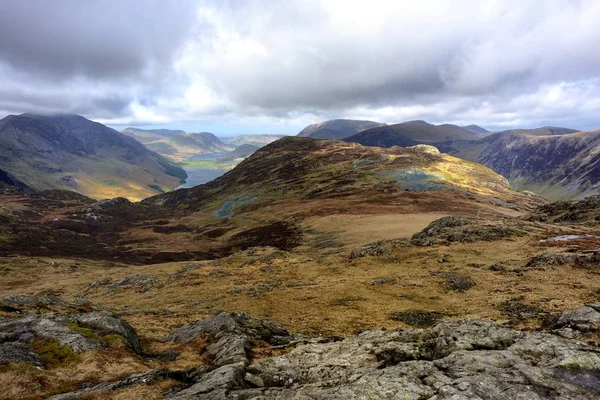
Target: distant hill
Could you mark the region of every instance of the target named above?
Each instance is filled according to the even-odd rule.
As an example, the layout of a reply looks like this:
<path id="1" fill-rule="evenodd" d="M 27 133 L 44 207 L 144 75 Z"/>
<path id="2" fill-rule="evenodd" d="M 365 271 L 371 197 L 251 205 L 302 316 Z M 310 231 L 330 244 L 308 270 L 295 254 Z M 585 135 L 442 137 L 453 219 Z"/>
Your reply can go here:
<path id="1" fill-rule="evenodd" d="M 544 128 L 510 130 L 496 133 L 477 141 L 458 141 L 446 144 L 451 148 L 450 153 L 459 157 L 479 162 L 508 178 L 513 187 L 522 190 L 529 190 L 554 200 L 567 199 L 579 199 L 591 195 L 600 193 L 600 131 L 580 132 L 573 129 L 556 127 L 542 127 Z"/>
<path id="2" fill-rule="evenodd" d="M 389 209 L 406 207 L 412 210 L 423 208 L 428 211 L 441 212 L 450 208 L 471 213 L 477 203 L 489 205 L 492 198 L 503 207 L 531 207 L 532 197 L 521 194 L 511 189 L 506 179 L 484 166 L 443 154 L 429 146 L 387 149 L 361 146 L 357 144 L 295 137 L 286 137 L 260 149 L 226 174 L 206 184 L 189 189 L 183 189 L 146 199 L 144 203 L 189 210 L 219 213 L 219 206 L 229 213 L 238 201 L 240 208 L 247 203 L 253 204 L 247 208 L 258 215 L 274 204 L 285 202 L 285 209 L 293 215 L 323 215 L 323 204 L 336 203 L 328 213 L 357 213 L 377 207 Z M 296 210 L 301 214 L 292 214 Z"/>
<path id="3" fill-rule="evenodd" d="M 310 125 L 303 129 L 297 136 L 302 137 L 309 137 L 315 139 L 328 139 L 339 140 L 363 131 L 369 129 L 386 125 L 378 122 L 369 121 L 342 119 L 336 119 Z"/>
<path id="4" fill-rule="evenodd" d="M 243 135 L 238 135 L 234 137 L 229 137 L 221 138 L 222 141 L 228 145 L 237 148 L 243 145 L 247 144 L 259 147 L 262 147 L 279 139 L 287 135 L 265 134 L 245 134 Z"/>
<path id="5" fill-rule="evenodd" d="M 185 171 L 158 154 L 147 149 L 137 141 L 110 128 L 77 115 L 65 115 L 43 116 L 28 114 L 10 115 L 0 121 L 0 166 L 4 183 L 14 181 L 16 186 L 25 186 L 34 190 L 59 189 L 73 190 L 94 198 L 110 198 L 120 196 L 136 200 L 177 187 L 181 180 L 186 178 Z"/>
<path id="6" fill-rule="evenodd" d="M 132 127 L 128 127 L 121 132 L 135 137 L 136 135 L 140 137 L 156 138 L 173 136 L 181 134 L 186 133 L 186 132 L 182 130 L 160 129 L 144 129 Z"/>
<path id="7" fill-rule="evenodd" d="M 249 144 L 245 144 L 228 153 L 219 158 L 218 162 L 227 162 L 232 161 L 238 159 L 242 159 L 246 158 L 255 152 L 261 147 Z"/>
<path id="8" fill-rule="evenodd" d="M 476 133 L 482 134 L 484 135 L 490 133 L 490 131 L 484 128 L 477 125 L 467 125 L 469 126 L 464 126 L 461 128 L 467 129 Z"/>
<path id="9" fill-rule="evenodd" d="M 182 161 L 192 156 L 210 153 L 228 151 L 234 148 L 226 144 L 213 134 L 208 132 L 196 133 L 188 133 L 181 131 L 163 129 L 151 130 L 146 130 L 134 128 L 127 128 L 121 132 L 133 137 L 142 143 L 149 149 L 163 155 L 171 158 L 177 161 Z"/>
<path id="10" fill-rule="evenodd" d="M 419 144 L 433 144 L 446 141 L 458 139 L 473 139 L 481 137 L 481 133 L 477 132 L 471 128 L 461 127 L 449 124 L 435 125 L 420 121 L 410 121 L 402 123 L 377 127 L 363 131 L 343 139 L 344 141 L 357 143 L 368 146 L 390 147 L 395 146 L 400 146 L 404 147 Z"/>

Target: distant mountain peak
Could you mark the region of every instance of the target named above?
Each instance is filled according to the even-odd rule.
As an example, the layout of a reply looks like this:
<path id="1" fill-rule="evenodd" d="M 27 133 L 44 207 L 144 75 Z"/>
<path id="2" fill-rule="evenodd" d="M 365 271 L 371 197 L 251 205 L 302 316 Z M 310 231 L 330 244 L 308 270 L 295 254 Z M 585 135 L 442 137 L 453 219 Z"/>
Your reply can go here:
<path id="1" fill-rule="evenodd" d="M 297 136 L 302 137 L 310 137 L 316 139 L 331 139 L 338 140 L 366 130 L 386 125 L 387 124 L 365 120 L 339 119 L 334 119 L 314 124 L 309 125 L 302 130 Z"/>
<path id="2" fill-rule="evenodd" d="M 410 120 L 412 121 L 408 121 L 401 123 L 404 124 L 421 125 L 434 126 L 434 125 L 423 120 Z"/>

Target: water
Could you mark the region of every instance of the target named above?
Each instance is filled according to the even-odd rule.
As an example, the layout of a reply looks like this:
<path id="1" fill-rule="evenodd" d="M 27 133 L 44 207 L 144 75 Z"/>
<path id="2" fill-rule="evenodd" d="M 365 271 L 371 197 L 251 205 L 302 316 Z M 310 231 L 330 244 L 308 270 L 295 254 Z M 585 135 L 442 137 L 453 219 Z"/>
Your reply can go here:
<path id="1" fill-rule="evenodd" d="M 188 175 L 185 183 L 180 185 L 177 189 L 185 188 L 189 188 L 209 182 L 223 175 L 225 171 L 218 169 L 184 167 L 184 169 Z M 224 152 L 219 152 L 217 153 L 212 153 L 194 156 L 187 159 L 190 161 L 211 161 L 216 160 L 225 154 Z"/>

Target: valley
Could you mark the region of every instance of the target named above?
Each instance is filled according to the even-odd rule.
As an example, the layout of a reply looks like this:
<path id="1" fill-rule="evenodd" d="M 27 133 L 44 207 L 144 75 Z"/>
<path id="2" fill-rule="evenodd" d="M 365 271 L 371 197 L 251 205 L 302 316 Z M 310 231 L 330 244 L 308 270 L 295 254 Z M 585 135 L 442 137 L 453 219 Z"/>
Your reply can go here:
<path id="1" fill-rule="evenodd" d="M 562 329 L 557 320 L 582 305 L 600 301 L 597 250 L 600 246 L 600 197 L 591 197 L 581 202 L 552 203 L 532 193 L 514 191 L 503 177 L 483 166 L 448 155 L 429 145 L 383 148 L 336 141 L 286 137 L 261 148 L 226 173 L 204 184 L 160 194 L 134 204 L 124 199 L 96 201 L 74 193 L 58 190 L 29 194 L 16 187 L 3 187 L 0 228 L 0 330 L 29 330 L 35 339 L 30 345 L 13 338 L 4 343 L 12 350 L 0 359 L 23 360 L 24 354 L 44 369 L 29 368 L 27 362 L 0 367 L 0 382 L 11 394 L 21 393 L 30 398 L 163 398 L 224 398 L 222 393 L 276 397 L 294 393 L 326 394 L 328 385 L 318 379 L 292 385 L 253 380 L 254 374 L 268 380 L 270 363 L 292 360 L 304 351 L 323 351 L 339 342 L 343 347 L 362 339 L 377 349 L 377 340 L 356 336 L 358 332 L 422 335 L 425 344 L 436 329 L 460 329 L 477 338 L 484 323 L 509 335 L 532 338 Z M 600 339 L 595 330 L 572 326 L 571 336 L 588 344 L 558 361 L 592 369 L 600 360 L 593 350 Z M 387 357 L 400 357 L 397 368 L 451 358 L 418 352 L 407 358 L 400 349 L 364 354 L 383 366 Z M 577 393 L 589 399 L 590 390 L 553 377 L 538 381 L 558 393 Z M 350 381 L 334 378 L 336 390 L 357 392 Z M 491 364 L 496 350 L 490 348 L 479 362 Z M 226 392 L 212 379 L 225 373 Z M 554 346 L 572 346 L 559 332 Z M 414 393 L 435 393 L 434 386 L 422 385 Z M 196 160 L 211 162 L 221 154 L 206 154 Z M 55 350 L 44 350 L 36 343 L 57 343 Z M 474 391 L 481 374 L 469 378 Z M 450 378 L 432 374 L 432 382 Z M 542 375 L 552 368 L 538 364 Z M 465 368 L 467 361 L 457 361 L 457 368 Z M 321 365 L 330 374 L 338 369 Z M 573 240 L 547 240 L 565 236 Z"/>
<path id="2" fill-rule="evenodd" d="M 100 0 L 20 1 L 0 0 L 0 400 L 600 400 L 600 58 L 598 54 L 600 1 L 305 1 Z"/>

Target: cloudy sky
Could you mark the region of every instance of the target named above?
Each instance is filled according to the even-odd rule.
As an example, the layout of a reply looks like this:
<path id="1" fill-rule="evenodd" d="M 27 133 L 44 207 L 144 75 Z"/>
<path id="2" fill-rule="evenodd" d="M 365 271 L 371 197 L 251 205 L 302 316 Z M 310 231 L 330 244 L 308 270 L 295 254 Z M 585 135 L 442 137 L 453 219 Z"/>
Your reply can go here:
<path id="1" fill-rule="evenodd" d="M 142 0 L 0 0 L 0 116 L 26 112 L 50 113 L 70 111 L 113 126 L 168 127 L 225 134 L 242 133 L 297 133 L 304 125 L 332 118 L 368 119 L 392 123 L 421 118 L 434 123 L 478 124 L 493 129 L 555 125 L 586 129 L 600 129 L 600 1 L 505 0 L 501 1 L 435 1 L 265 0 L 166 1 Z"/>

